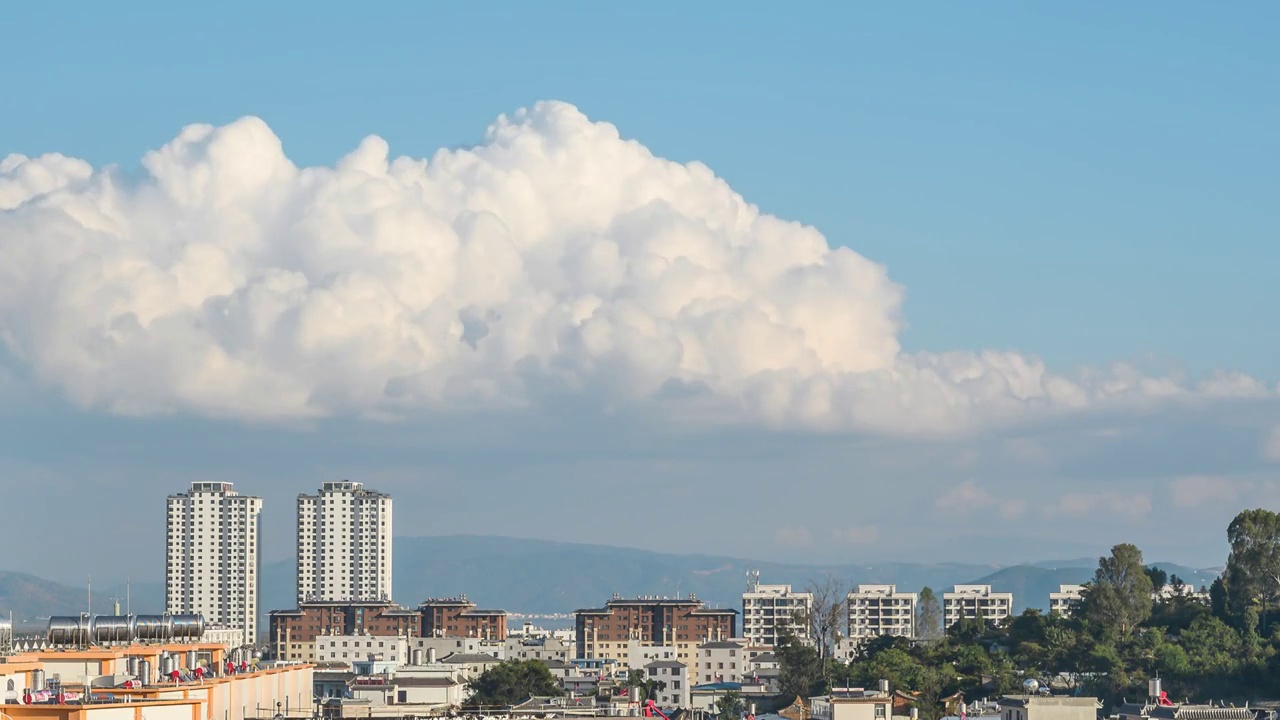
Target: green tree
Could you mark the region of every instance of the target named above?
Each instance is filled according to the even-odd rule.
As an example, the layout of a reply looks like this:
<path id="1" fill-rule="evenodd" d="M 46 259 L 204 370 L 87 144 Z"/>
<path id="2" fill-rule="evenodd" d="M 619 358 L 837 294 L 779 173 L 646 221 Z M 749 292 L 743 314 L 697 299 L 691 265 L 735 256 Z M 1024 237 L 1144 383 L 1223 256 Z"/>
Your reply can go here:
<path id="1" fill-rule="evenodd" d="M 941 606 L 937 597 L 932 589 L 927 586 L 921 590 L 917 601 L 916 624 L 916 636 L 922 640 L 932 642 L 940 639 L 943 635 L 943 616 Z"/>
<path id="2" fill-rule="evenodd" d="M 1169 580 L 1167 572 L 1155 566 L 1147 566 L 1145 570 L 1152 583 L 1153 592 L 1159 592 L 1168 584 Z"/>
<path id="3" fill-rule="evenodd" d="M 1277 594 L 1280 589 L 1280 514 L 1263 509 L 1241 511 L 1231 522 L 1227 531 L 1230 551 L 1222 579 L 1226 593 L 1227 609 L 1238 623 L 1244 623 L 1247 609 L 1256 606 L 1261 607 L 1262 634 L 1267 634 L 1267 612 L 1275 609 Z"/>
<path id="4" fill-rule="evenodd" d="M 1085 618 L 1094 625 L 1123 637 L 1129 637 L 1137 627 L 1150 616 L 1152 608 L 1152 582 L 1144 567 L 1141 550 L 1131 544 L 1120 544 L 1113 547 L 1109 556 L 1100 557 L 1094 580 L 1084 588 L 1081 604 Z"/>
<path id="5" fill-rule="evenodd" d="M 656 697 L 658 692 L 665 689 L 665 682 L 660 681 L 647 677 L 642 669 L 632 669 L 628 671 L 627 682 L 629 687 L 637 688 L 641 696 L 637 699 L 641 701 Z"/>
<path id="6" fill-rule="evenodd" d="M 524 701 L 533 696 L 558 696 L 563 694 L 556 679 L 544 663 L 537 660 L 508 660 L 490 668 L 469 683 L 468 688 L 471 694 L 467 703 L 474 705 L 493 705 L 510 706 Z"/>
<path id="7" fill-rule="evenodd" d="M 742 716 L 744 708 L 744 703 L 740 693 L 733 691 L 729 691 L 715 700 L 717 716 L 720 720 L 739 720 Z"/>
<path id="8" fill-rule="evenodd" d="M 779 664 L 779 683 L 781 694 L 791 698 L 798 697 L 806 698 L 822 694 L 826 689 L 824 664 L 815 648 L 801 641 L 792 634 L 784 630 L 774 651 Z"/>

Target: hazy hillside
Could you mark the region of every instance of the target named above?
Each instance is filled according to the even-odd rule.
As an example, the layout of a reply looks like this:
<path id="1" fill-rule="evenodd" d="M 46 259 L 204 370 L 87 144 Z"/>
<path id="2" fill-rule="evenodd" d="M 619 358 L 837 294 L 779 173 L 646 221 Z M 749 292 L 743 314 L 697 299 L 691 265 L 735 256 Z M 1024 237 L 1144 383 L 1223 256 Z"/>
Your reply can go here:
<path id="1" fill-rule="evenodd" d="M 747 569 L 759 569 L 764 582 L 804 586 L 828 573 L 846 583 L 892 583 L 914 592 L 927 584 L 939 592 L 956 583 L 990 583 L 998 590 L 1014 592 L 1017 609 L 1047 606 L 1047 596 L 1059 585 L 1086 582 L 1092 575 L 1097 558 L 1004 567 L 974 564 L 889 563 L 869 565 L 813 565 L 766 563 L 718 556 L 665 554 L 634 549 L 485 536 L 397 537 L 394 556 L 395 599 L 411 606 L 428 597 L 464 593 L 481 605 L 532 613 L 564 612 L 604 604 L 615 592 L 624 595 L 685 595 L 693 593 L 715 606 L 738 607 Z M 0 573 L 0 610 L 13 609 L 20 618 L 79 612 L 85 607 L 85 591 L 18 573 Z M 292 608 L 295 597 L 293 560 L 265 564 L 261 581 L 263 609 Z M 163 609 L 163 583 L 134 581 L 132 595 L 134 612 L 156 612 Z M 1160 567 L 1198 587 L 1212 581 L 1217 572 L 1160 563 Z M 124 597 L 123 585 L 100 589 L 95 582 L 94 607 L 107 609 L 110 597 Z"/>
<path id="2" fill-rule="evenodd" d="M 0 611 L 6 615 L 12 610 L 15 622 L 26 623 L 52 615 L 75 615 L 87 610 L 90 600 L 87 587 L 74 587 L 23 573 L 0 571 Z M 114 600 L 118 599 L 123 610 L 128 602 L 134 613 L 158 613 L 164 610 L 163 582 L 132 582 L 127 595 L 124 583 L 94 584 L 92 603 L 96 613 L 112 613 Z"/>

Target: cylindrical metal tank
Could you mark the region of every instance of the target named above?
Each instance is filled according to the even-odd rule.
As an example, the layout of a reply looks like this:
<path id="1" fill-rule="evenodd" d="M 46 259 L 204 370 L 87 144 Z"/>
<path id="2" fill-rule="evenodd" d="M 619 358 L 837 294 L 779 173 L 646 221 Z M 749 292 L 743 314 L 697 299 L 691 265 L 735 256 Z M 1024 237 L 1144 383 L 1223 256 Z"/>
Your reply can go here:
<path id="1" fill-rule="evenodd" d="M 434 664 L 436 660 L 436 649 L 433 647 L 427 649 L 427 664 Z"/>
<path id="2" fill-rule="evenodd" d="M 138 658 L 135 656 L 128 656 L 126 659 L 126 674 L 137 677 L 138 673 Z"/>
<path id="3" fill-rule="evenodd" d="M 140 641 L 166 641 L 172 638 L 172 624 L 169 616 L 153 615 L 138 615 L 134 621 L 134 634 L 136 639 Z"/>
<path id="4" fill-rule="evenodd" d="M 151 665 L 150 661 L 144 658 L 140 658 L 138 664 L 138 677 L 144 685 L 150 685 L 153 681 Z"/>
<path id="5" fill-rule="evenodd" d="M 422 666 L 422 651 L 420 648 L 416 648 L 411 651 L 411 666 Z"/>
<path id="6" fill-rule="evenodd" d="M 194 614 L 179 614 L 170 616 L 172 633 L 171 637 L 176 640 L 188 639 L 197 640 L 203 636 L 205 631 L 205 623 L 202 615 Z"/>
<path id="7" fill-rule="evenodd" d="M 166 653 L 160 656 L 160 672 L 162 679 L 166 679 L 170 677 L 172 673 L 176 668 L 176 661 L 174 657 Z"/>
<path id="8" fill-rule="evenodd" d="M 193 649 L 186 652 L 185 668 L 189 670 L 193 670 L 198 666 L 197 657 L 197 653 Z"/>
<path id="9" fill-rule="evenodd" d="M 134 635 L 134 619 L 129 616 L 96 616 L 91 621 L 91 629 L 90 633 L 93 643 L 109 643 L 132 642 Z"/>
<path id="10" fill-rule="evenodd" d="M 32 686 L 31 691 L 36 692 L 41 691 L 45 689 L 45 675 L 44 670 L 40 669 L 31 670 L 31 680 Z"/>
<path id="11" fill-rule="evenodd" d="M 89 643 L 89 627 L 91 623 L 88 619 L 66 616 L 59 616 L 49 618 L 47 633 L 47 639 L 50 645 L 85 645 Z"/>

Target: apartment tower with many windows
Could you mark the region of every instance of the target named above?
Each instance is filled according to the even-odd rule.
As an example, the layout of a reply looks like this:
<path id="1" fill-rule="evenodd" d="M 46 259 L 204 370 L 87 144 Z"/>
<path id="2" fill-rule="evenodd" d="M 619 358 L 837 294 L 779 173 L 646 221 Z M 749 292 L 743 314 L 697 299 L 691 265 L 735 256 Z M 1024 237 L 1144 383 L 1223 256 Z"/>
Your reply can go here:
<path id="1" fill-rule="evenodd" d="M 811 593 L 794 591 L 791 585 L 761 584 L 754 571 L 748 575 L 748 588 L 742 595 L 742 636 L 755 645 L 775 646 L 786 631 L 808 644 L 810 638 L 809 616 L 812 609 L 813 597 Z"/>
<path id="2" fill-rule="evenodd" d="M 168 496 L 167 502 L 166 612 L 173 614 L 201 614 L 208 624 L 243 630 L 243 644 L 256 644 L 259 606 L 260 534 L 259 519 L 262 506 L 262 498 L 239 495 L 231 482 L 193 482 L 187 492 Z"/>
<path id="3" fill-rule="evenodd" d="M 915 636 L 915 616 L 918 597 L 916 593 L 899 591 L 894 585 L 882 584 L 857 585 L 847 596 L 848 638 L 861 639 L 887 635 L 911 638 Z"/>
<path id="4" fill-rule="evenodd" d="M 344 481 L 323 483 L 318 495 L 299 494 L 297 504 L 297 597 L 298 603 L 344 601 L 390 601 L 392 592 L 392 499 L 389 495 L 364 488 L 361 482 Z"/>

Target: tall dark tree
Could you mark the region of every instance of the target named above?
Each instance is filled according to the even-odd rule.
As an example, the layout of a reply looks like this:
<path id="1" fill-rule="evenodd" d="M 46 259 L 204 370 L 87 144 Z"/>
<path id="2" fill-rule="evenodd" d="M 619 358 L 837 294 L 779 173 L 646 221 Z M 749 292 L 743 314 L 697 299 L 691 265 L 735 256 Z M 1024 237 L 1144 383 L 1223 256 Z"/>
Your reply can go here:
<path id="1" fill-rule="evenodd" d="M 468 684 L 471 694 L 467 703 L 474 705 L 493 705 L 508 706 L 522 702 L 533 696 L 558 696 L 563 694 L 558 682 L 545 663 L 537 660 L 509 660 L 491 667 Z"/>
<path id="2" fill-rule="evenodd" d="M 794 634 L 784 631 L 775 648 L 775 652 L 779 665 L 779 679 L 780 693 L 789 698 L 799 697 L 807 698 L 819 695 L 825 690 L 824 664 L 814 647 L 799 640 Z"/>
<path id="3" fill-rule="evenodd" d="M 1155 566 L 1147 566 L 1145 570 L 1152 583 L 1153 592 L 1159 592 L 1168 584 L 1169 580 L 1167 572 Z"/>
<path id="4" fill-rule="evenodd" d="M 1128 637 L 1138 625 L 1150 616 L 1152 609 L 1152 581 L 1145 568 L 1141 551 L 1133 544 L 1119 544 L 1112 548 L 1110 555 L 1099 558 L 1099 566 L 1092 581 L 1084 590 L 1081 604 L 1084 616 L 1091 622 L 1122 637 Z"/>
<path id="5" fill-rule="evenodd" d="M 1228 606 L 1228 601 L 1227 592 L 1223 580 L 1220 576 L 1212 582 L 1209 588 L 1209 597 L 1211 613 L 1215 617 L 1221 620 L 1225 621 L 1230 619 L 1230 612 Z"/>
<path id="6" fill-rule="evenodd" d="M 847 607 L 848 587 L 831 575 L 827 575 L 822 578 L 811 581 L 808 590 L 812 597 L 812 603 L 808 613 L 808 628 L 820 659 L 824 662 L 834 656 L 836 647 L 842 636 L 841 629 L 847 624 Z"/>
<path id="7" fill-rule="evenodd" d="M 926 586 L 921 591 L 917 600 L 916 623 L 916 634 L 919 639 L 926 641 L 934 641 L 940 639 L 943 635 L 943 615 L 940 603 L 935 593 L 930 587 Z"/>
<path id="8" fill-rule="evenodd" d="M 1277 597 L 1280 593 L 1280 514 L 1263 509 L 1241 511 L 1229 525 L 1227 533 L 1231 549 L 1222 579 L 1226 595 L 1227 609 L 1239 624 L 1243 622 L 1250 607 L 1258 608 L 1263 619 L 1263 625 L 1267 625 L 1266 615 L 1275 611 Z"/>

